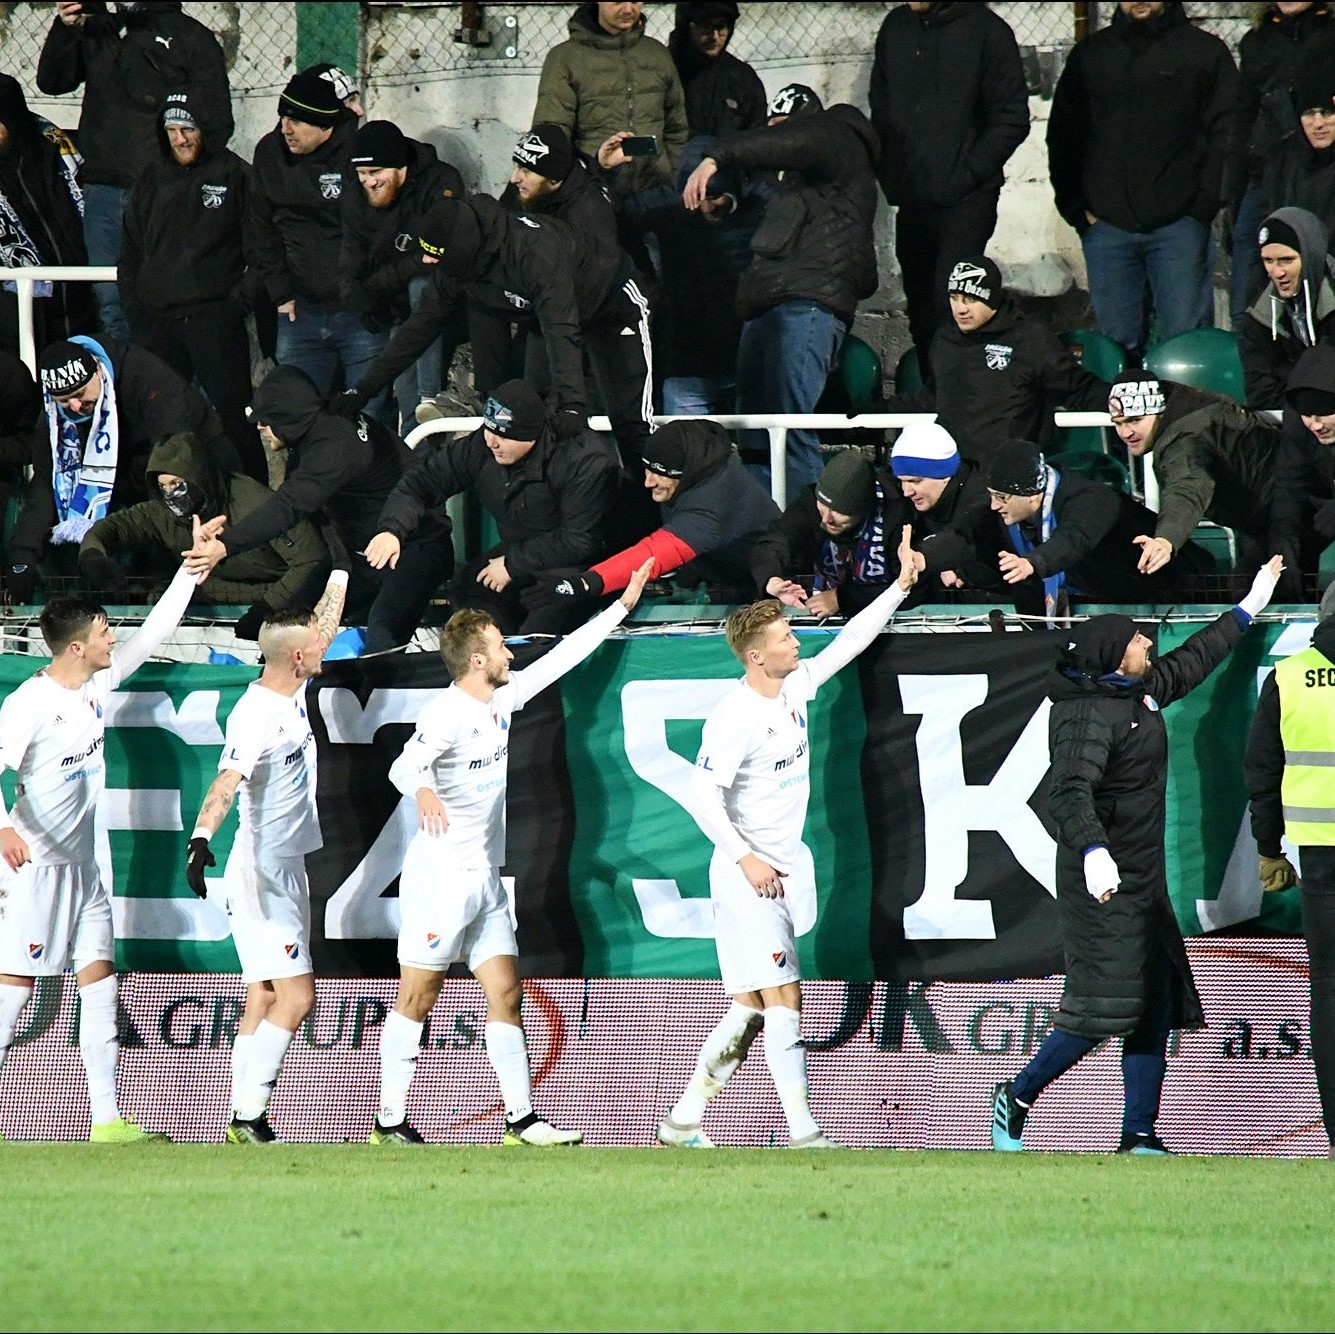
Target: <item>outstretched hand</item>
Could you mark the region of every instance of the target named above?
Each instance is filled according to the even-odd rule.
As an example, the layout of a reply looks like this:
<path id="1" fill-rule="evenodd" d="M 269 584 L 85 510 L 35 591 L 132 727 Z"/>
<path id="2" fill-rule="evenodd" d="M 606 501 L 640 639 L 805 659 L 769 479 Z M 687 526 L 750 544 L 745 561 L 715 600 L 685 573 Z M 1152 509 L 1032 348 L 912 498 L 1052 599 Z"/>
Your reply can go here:
<path id="1" fill-rule="evenodd" d="M 912 547 L 912 528 L 910 524 L 903 524 L 901 532 L 901 539 L 897 549 L 900 566 L 897 582 L 902 590 L 906 593 L 910 591 L 916 583 L 919 571 L 916 555 Z"/>
<path id="2" fill-rule="evenodd" d="M 228 553 L 219 536 L 227 523 L 227 515 L 221 514 L 207 521 L 201 521 L 198 515 L 192 515 L 192 548 L 181 553 L 186 567 L 201 582 Z"/>
<path id="3" fill-rule="evenodd" d="M 626 588 L 621 595 L 619 600 L 628 612 L 634 609 L 640 598 L 647 583 L 655 571 L 657 562 L 654 557 L 650 557 L 633 573 Z"/>

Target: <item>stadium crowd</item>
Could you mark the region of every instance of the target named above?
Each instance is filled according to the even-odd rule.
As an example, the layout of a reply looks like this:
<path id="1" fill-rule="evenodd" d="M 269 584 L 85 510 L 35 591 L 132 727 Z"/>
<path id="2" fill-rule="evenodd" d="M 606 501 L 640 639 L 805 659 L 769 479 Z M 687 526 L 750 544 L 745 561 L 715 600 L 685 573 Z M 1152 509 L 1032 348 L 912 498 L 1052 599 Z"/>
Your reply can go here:
<path id="1" fill-rule="evenodd" d="M 906 3 L 889 9 L 876 40 L 867 108 L 831 104 L 799 82 L 774 90 L 726 48 L 743 14 L 732 2 L 681 3 L 666 47 L 645 35 L 642 3 L 579 4 L 546 62 L 500 198 L 470 191 L 457 167 L 388 120 L 365 119 L 355 76 L 327 64 L 297 71 L 248 161 L 228 146 L 234 125 L 222 46 L 178 4 L 58 2 L 35 76 L 42 93 L 84 92 L 77 132 L 30 113 L 19 80 L 0 75 L 0 241 L 7 266 L 116 264 L 116 283 L 50 283 L 37 292 L 38 375 L 19 361 L 13 297 L 0 298 L 3 463 L 30 472 L 5 556 L 5 598 L 23 604 L 58 578 L 158 604 L 120 663 L 98 607 L 75 599 L 43 614 L 56 684 L 102 700 L 197 599 L 246 606 L 236 633 L 260 640 L 265 674 L 232 716 L 223 762 L 190 844 L 190 884 L 201 891 L 210 844 L 238 791 L 252 851 L 231 886 L 287 896 L 295 917 L 235 919 L 249 997 L 234 1067 L 234 1139 L 271 1139 L 265 1108 L 288 1042 L 313 1000 L 308 959 L 277 958 L 275 923 L 299 931 L 303 855 L 318 846 L 312 735 L 300 703 L 341 615 L 365 627 L 368 653 L 404 646 L 442 591 L 454 615 L 441 640 L 454 684 L 390 775 L 418 805 L 421 840 L 452 838 L 451 864 L 472 876 L 466 920 L 444 924 L 412 887 L 437 848 L 409 850 L 400 996 L 384 1034 L 382 1104 L 372 1139 L 413 1140 L 404 1105 L 442 956 L 414 954 L 408 926 L 454 943 L 488 993 L 487 1041 L 516 1143 L 573 1143 L 533 1111 L 513 958 L 498 887 L 497 799 L 464 774 L 523 702 L 597 647 L 655 578 L 756 604 L 728 629 L 747 681 L 743 715 L 797 717 L 816 688 L 867 644 L 901 604 L 990 598 L 1051 621 L 1083 602 L 1237 601 L 1196 647 L 1152 669 L 1129 619 L 1099 618 L 1070 645 L 1055 696 L 1079 716 L 1064 759 L 1062 897 L 1072 938 L 1145 934 L 1144 904 L 1162 900 L 1162 794 L 1162 733 L 1156 710 L 1208 675 L 1274 592 L 1312 601 L 1325 547 L 1335 539 L 1335 28 L 1325 2 L 1268 4 L 1234 55 L 1173 3 L 1128 2 L 1074 48 L 1056 87 L 1046 140 L 1056 210 L 1080 235 L 1106 374 L 1022 307 L 988 251 L 1007 162 L 1030 131 L 1027 87 L 1014 32 L 983 3 Z M 697 816 L 723 859 L 714 893 L 752 949 L 721 957 L 732 1005 L 658 1134 L 665 1143 L 707 1146 L 699 1120 L 760 1027 L 795 1145 L 828 1146 L 807 1108 L 792 922 L 774 924 L 788 842 L 768 853 L 753 773 L 792 738 L 754 752 L 734 717 L 706 728 L 720 761 Z M 921 384 L 879 398 L 886 410 L 934 415 L 864 449 L 789 431 L 783 511 L 774 503 L 765 432 L 741 430 L 736 444 L 710 414 L 813 413 L 835 375 L 858 308 L 879 286 L 873 227 L 879 193 L 896 212 L 896 246 Z M 1128 1151 L 1162 1152 L 1154 1127 L 1167 1030 L 1195 1013 L 1165 996 L 1186 965 L 1177 952 L 1122 955 L 1112 997 L 1076 970 L 1045 1064 L 997 1090 L 994 1144 L 1014 1148 L 1036 1093 L 1104 1035 L 1128 1039 Z M 82 1043 L 102 1138 L 137 1137 L 116 1110 L 109 916 L 98 909 L 51 952 L 74 963 L 85 998 Z M 1174 381 L 1156 369 L 1155 348 L 1213 325 L 1213 228 L 1222 210 L 1230 238 L 1239 394 Z M 44 807 L 41 785 L 0 839 L 11 872 L 31 863 L 83 903 L 98 887 L 55 875 L 91 859 L 38 829 L 91 812 Z M 467 343 L 482 426 L 463 439 L 404 444 L 411 425 L 453 414 L 448 372 Z M 23 773 L 64 744 L 14 692 L 0 712 L 2 758 Z M 781 606 L 850 619 L 822 666 L 799 666 Z M 470 492 L 495 523 L 496 541 L 456 568 L 447 501 Z M 1148 807 L 1129 833 L 1098 816 L 1102 782 L 1144 787 Z M 1098 450 L 1079 449 L 1053 425 L 1057 409 L 1108 411 L 1113 426 Z M 28 994 L 32 972 L 0 958 L 0 1059 Z M 568 635 L 539 665 L 509 675 L 504 632 Z M 1206 523 L 1233 535 L 1223 567 L 1195 540 Z M 1157 725 L 1127 743 L 1121 716 L 1144 701 Z M 309 772 L 300 794 L 274 797 L 270 773 Z M 1262 862 L 1284 879 L 1271 817 Z M 595 410 L 609 415 L 611 439 L 588 426 Z M 1135 459 L 1149 495 L 1130 493 Z"/>

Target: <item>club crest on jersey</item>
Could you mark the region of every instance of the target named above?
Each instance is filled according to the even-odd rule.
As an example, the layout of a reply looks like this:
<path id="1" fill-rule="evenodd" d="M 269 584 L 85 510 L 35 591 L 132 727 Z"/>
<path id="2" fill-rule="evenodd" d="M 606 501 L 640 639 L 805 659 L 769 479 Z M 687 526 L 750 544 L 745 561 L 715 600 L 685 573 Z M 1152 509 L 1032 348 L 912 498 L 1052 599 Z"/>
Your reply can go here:
<path id="1" fill-rule="evenodd" d="M 806 716 L 796 709 L 790 710 L 790 715 L 793 720 L 800 729 L 805 730 L 807 726 Z"/>
<path id="2" fill-rule="evenodd" d="M 45 950 L 45 944 L 42 942 L 28 944 L 27 948 L 30 959 L 34 961 L 38 961 L 43 957 Z"/>
<path id="3" fill-rule="evenodd" d="M 90 708 L 94 713 L 95 717 L 99 719 L 103 718 L 103 709 L 100 703 L 96 700 L 90 698 L 89 703 Z"/>
<path id="4" fill-rule="evenodd" d="M 225 185 L 201 184 L 201 194 L 203 206 L 208 209 L 218 209 L 222 207 L 229 187 Z"/>
<path id="5" fill-rule="evenodd" d="M 984 348 L 987 367 L 992 370 L 1003 370 L 1007 368 L 1012 358 L 1014 349 L 1010 345 L 988 343 Z"/>
<path id="6" fill-rule="evenodd" d="M 341 173 L 335 172 L 326 172 L 319 175 L 318 182 L 321 193 L 325 200 L 336 200 L 341 197 L 342 183 Z"/>
<path id="7" fill-rule="evenodd" d="M 289 943 L 284 946 L 284 951 L 287 956 L 294 961 L 298 959 L 300 954 L 300 946 L 296 943 Z"/>
<path id="8" fill-rule="evenodd" d="M 433 950 L 439 947 L 441 938 L 437 933 L 429 932 L 425 935 L 428 948 Z"/>
<path id="9" fill-rule="evenodd" d="M 780 969 L 786 965 L 786 951 L 772 952 L 772 960 Z"/>

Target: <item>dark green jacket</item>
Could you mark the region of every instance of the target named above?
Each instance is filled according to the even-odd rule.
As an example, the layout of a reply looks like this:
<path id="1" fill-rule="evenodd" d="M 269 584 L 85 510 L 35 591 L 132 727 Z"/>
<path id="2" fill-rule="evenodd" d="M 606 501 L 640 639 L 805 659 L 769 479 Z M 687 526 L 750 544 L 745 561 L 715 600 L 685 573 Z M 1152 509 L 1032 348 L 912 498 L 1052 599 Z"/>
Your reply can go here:
<path id="1" fill-rule="evenodd" d="M 151 450 L 146 473 L 151 498 L 113 513 L 92 526 L 81 545 L 81 553 L 92 550 L 112 555 L 120 549 L 157 544 L 177 554 L 191 547 L 191 520 L 174 515 L 160 497 L 157 480 L 162 472 L 182 477 L 204 492 L 199 516 L 205 520 L 225 511 L 232 525 L 271 498 L 271 490 L 244 474 L 234 473 L 225 479 L 193 435 L 182 433 L 168 437 Z M 329 560 L 327 549 L 315 526 L 302 519 L 268 543 L 222 560 L 202 585 L 198 594 L 206 602 L 242 604 L 263 601 L 275 609 L 293 600 L 303 585 Z"/>

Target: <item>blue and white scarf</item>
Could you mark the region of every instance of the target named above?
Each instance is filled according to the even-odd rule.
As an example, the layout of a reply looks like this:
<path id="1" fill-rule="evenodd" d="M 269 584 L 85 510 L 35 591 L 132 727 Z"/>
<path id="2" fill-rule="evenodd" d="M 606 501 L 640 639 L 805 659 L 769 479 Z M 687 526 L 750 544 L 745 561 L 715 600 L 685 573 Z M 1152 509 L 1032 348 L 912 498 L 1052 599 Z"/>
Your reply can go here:
<path id="1" fill-rule="evenodd" d="M 70 340 L 91 350 L 102 373 L 101 391 L 91 416 L 86 443 L 80 440 L 79 423 L 62 411 L 47 392 L 43 394 L 52 452 L 52 477 L 58 523 L 51 530 L 52 543 L 80 543 L 92 525 L 107 514 L 116 474 L 119 446 L 119 429 L 112 369 L 104 347 L 88 336 L 76 336 Z"/>
<path id="2" fill-rule="evenodd" d="M 1041 509 L 1038 516 L 1039 543 L 1030 542 L 1019 523 L 1007 525 L 1013 548 L 1018 555 L 1026 556 L 1038 546 L 1049 541 L 1056 529 L 1056 518 L 1053 504 L 1061 473 L 1051 466 L 1045 466 L 1045 478 Z M 1059 595 L 1065 583 L 1065 572 L 1059 571 L 1043 579 L 1045 615 L 1050 626 L 1055 622 L 1059 611 Z"/>
<path id="3" fill-rule="evenodd" d="M 839 545 L 833 538 L 825 537 L 818 553 L 812 591 L 839 588 L 849 581 L 859 584 L 876 584 L 884 581 L 886 576 L 885 515 L 885 497 L 883 485 L 879 479 L 875 483 L 875 496 L 872 511 L 851 548 Z"/>

